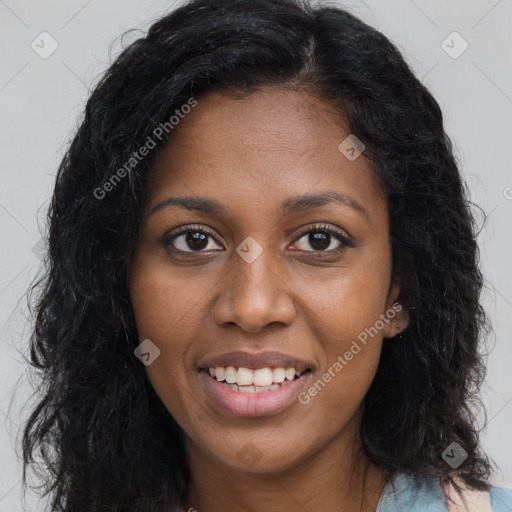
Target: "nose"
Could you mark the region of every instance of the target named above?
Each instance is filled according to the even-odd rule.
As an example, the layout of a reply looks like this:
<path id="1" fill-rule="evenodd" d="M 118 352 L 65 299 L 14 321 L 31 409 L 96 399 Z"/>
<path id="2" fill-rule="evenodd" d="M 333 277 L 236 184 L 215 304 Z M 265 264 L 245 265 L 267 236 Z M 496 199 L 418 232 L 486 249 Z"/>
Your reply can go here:
<path id="1" fill-rule="evenodd" d="M 222 326 L 231 325 L 237 325 L 245 331 L 252 333 L 256 333 L 271 324 L 291 325 L 296 315 L 296 310 L 293 298 L 293 292 L 285 281 L 285 277 L 276 265 L 272 265 L 271 258 L 268 251 L 264 251 L 256 260 L 249 263 L 237 254 L 233 255 L 234 259 L 232 267 L 221 283 L 221 290 L 214 305 L 214 318 L 217 324 Z"/>

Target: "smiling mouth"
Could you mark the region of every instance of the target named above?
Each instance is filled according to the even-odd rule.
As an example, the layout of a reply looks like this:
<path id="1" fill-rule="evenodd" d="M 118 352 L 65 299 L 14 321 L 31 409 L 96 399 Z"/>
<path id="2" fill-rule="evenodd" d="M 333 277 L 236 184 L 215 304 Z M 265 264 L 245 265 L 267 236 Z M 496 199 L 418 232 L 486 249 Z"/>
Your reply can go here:
<path id="1" fill-rule="evenodd" d="M 300 372 L 294 368 L 289 368 L 279 367 L 273 368 L 267 367 L 254 370 L 248 368 L 229 366 L 230 367 L 201 368 L 200 372 L 209 373 L 212 378 L 230 390 L 242 393 L 260 393 L 277 390 L 300 378 L 302 376 L 313 371 L 309 368 Z"/>

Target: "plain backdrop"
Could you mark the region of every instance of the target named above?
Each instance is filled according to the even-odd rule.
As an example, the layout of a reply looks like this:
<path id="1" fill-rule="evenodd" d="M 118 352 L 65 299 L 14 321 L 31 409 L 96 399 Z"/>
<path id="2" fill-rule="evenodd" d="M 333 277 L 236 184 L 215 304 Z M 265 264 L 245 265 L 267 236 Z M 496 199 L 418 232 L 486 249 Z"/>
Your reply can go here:
<path id="1" fill-rule="evenodd" d="M 121 49 L 121 34 L 132 28 L 145 30 L 151 22 L 175 6 L 176 2 L 160 0 L 74 0 L 58 1 L 0 0 L 0 167 L 1 171 L 0 204 L 1 245 L 0 266 L 0 512 L 21 512 L 21 469 L 16 451 L 17 435 L 30 405 L 27 401 L 31 392 L 22 355 L 26 348 L 30 327 L 27 323 L 24 294 L 40 263 L 40 234 L 57 167 L 83 109 L 91 87 Z M 483 269 L 486 279 L 484 299 L 494 327 L 493 348 L 488 360 L 488 374 L 483 392 L 488 419 L 481 418 L 483 444 L 498 465 L 493 484 L 512 487 L 512 378 L 511 374 L 512 290 L 512 229 L 512 173 L 510 168 L 512 137 L 512 80 L 510 56 L 512 45 L 512 0 L 451 1 L 397 0 L 354 1 L 340 3 L 385 34 L 397 44 L 417 74 L 436 97 L 444 113 L 446 129 L 455 145 L 456 153 L 473 199 L 489 216 L 479 237 Z M 27 510 L 41 510 L 41 504 L 30 493 L 26 503 Z M 125 45 L 142 34 L 136 30 L 124 38 Z"/>

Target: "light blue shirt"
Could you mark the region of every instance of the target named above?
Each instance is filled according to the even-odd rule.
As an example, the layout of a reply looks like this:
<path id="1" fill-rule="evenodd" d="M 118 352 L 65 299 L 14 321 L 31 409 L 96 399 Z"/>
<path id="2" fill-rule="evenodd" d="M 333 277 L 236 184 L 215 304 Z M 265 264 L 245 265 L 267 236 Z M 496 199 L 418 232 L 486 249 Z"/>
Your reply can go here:
<path id="1" fill-rule="evenodd" d="M 403 474 L 399 474 L 391 481 L 386 484 L 378 505 L 376 512 L 447 512 L 448 509 L 441 486 L 438 480 L 418 480 L 410 476 Z M 493 512 L 512 512 L 512 490 L 495 487 L 490 487 L 491 503 Z"/>

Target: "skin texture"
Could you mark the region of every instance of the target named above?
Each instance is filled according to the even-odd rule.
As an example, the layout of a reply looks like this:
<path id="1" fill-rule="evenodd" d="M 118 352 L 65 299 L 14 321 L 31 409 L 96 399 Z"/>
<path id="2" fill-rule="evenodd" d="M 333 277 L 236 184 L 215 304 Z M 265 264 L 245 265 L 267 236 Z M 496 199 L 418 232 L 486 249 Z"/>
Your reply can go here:
<path id="1" fill-rule="evenodd" d="M 360 333 L 372 326 L 393 305 L 400 291 L 391 281 L 391 248 L 386 198 L 368 160 L 362 156 L 350 162 L 337 147 L 350 133 L 343 117 L 327 103 L 305 92 L 265 88 L 240 100 L 215 92 L 199 98 L 197 106 L 174 129 L 172 139 L 160 154 L 150 180 L 145 213 L 130 267 L 130 290 L 140 341 L 149 338 L 161 349 L 161 355 L 146 369 L 153 385 L 164 404 L 186 433 L 187 452 L 192 478 L 187 505 L 203 512 L 223 510 L 260 512 L 270 510 L 288 511 L 321 510 L 327 512 L 345 510 L 374 511 L 385 483 L 385 472 L 371 465 L 360 452 L 359 436 L 360 406 L 376 372 L 383 337 L 392 338 L 407 326 L 407 312 L 403 309 L 306 405 L 296 402 L 278 414 L 256 418 L 238 418 L 218 410 L 208 398 L 197 373 L 200 359 L 241 349 L 253 353 L 275 350 L 307 360 L 313 368 L 308 387 L 342 357 Z M 347 205 L 336 203 L 305 209 L 283 217 L 279 205 L 290 197 L 332 190 L 349 196 L 364 208 L 366 215 Z M 169 206 L 151 214 L 153 206 L 169 197 L 203 197 L 220 202 L 228 211 L 226 217 Z M 308 241 L 308 233 L 300 234 L 299 229 L 324 224 L 345 236 L 353 246 L 344 246 L 332 235 L 326 252 Z M 212 231 L 212 236 L 201 247 L 202 253 L 192 252 L 184 235 L 165 246 L 174 229 L 191 225 Z M 250 264 L 238 255 L 236 247 L 250 235 L 264 248 L 262 254 Z M 261 458 L 250 466 L 238 454 L 250 442 Z"/>

